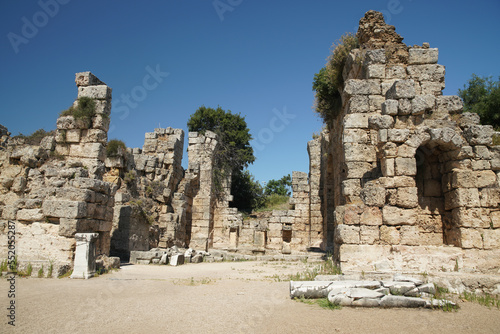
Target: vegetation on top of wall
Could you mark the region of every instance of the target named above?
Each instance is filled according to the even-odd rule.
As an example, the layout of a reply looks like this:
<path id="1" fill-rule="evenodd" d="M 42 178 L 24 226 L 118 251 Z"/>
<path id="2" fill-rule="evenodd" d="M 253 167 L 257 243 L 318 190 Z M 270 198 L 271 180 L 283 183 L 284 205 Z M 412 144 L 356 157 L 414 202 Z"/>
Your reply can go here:
<path id="1" fill-rule="evenodd" d="M 313 89 L 316 93 L 315 110 L 319 115 L 327 126 L 330 127 L 334 118 L 340 113 L 342 106 L 341 91 L 344 85 L 343 74 L 343 70 L 349 53 L 354 49 L 359 47 L 359 42 L 355 35 L 351 33 L 345 33 L 337 43 L 332 45 L 332 51 L 325 66 L 319 72 L 314 75 Z"/>
<path id="2" fill-rule="evenodd" d="M 20 139 L 24 140 L 24 143 L 31 145 L 40 145 L 42 139 L 48 136 L 54 136 L 55 134 L 55 130 L 47 131 L 43 129 L 38 129 L 31 134 L 29 135 L 24 135 L 21 133 L 11 138 L 16 139 Z"/>
<path id="3" fill-rule="evenodd" d="M 106 153 L 107 157 L 115 157 L 121 154 L 122 153 L 126 150 L 126 146 L 124 142 L 120 140 L 116 139 L 111 139 L 113 140 L 109 140 L 106 146 Z"/>
<path id="4" fill-rule="evenodd" d="M 473 112 L 479 114 L 481 118 L 481 123 L 485 125 L 491 125 L 498 131 L 500 127 L 500 80 L 495 81 L 490 77 L 480 77 L 473 73 L 472 76 L 468 81 L 464 88 L 458 90 L 458 94 L 462 99 L 464 103 L 463 112 Z"/>
<path id="5" fill-rule="evenodd" d="M 65 110 L 60 113 L 60 116 L 72 116 L 76 119 L 86 120 L 90 121 L 92 117 L 96 115 L 96 104 L 95 100 L 89 97 L 81 97 L 77 99 L 78 103 Z"/>

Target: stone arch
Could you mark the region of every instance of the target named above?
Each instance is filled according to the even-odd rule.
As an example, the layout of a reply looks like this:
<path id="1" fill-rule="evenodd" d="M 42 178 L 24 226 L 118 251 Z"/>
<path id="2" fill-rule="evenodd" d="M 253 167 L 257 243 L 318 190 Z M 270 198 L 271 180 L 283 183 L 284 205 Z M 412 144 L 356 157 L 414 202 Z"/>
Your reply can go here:
<path id="1" fill-rule="evenodd" d="M 417 222 L 422 243 L 429 245 L 440 245 L 445 244 L 459 246 L 457 237 L 458 223 L 454 221 L 451 208 L 446 204 L 449 190 L 449 182 L 454 172 L 455 163 L 460 157 L 459 152 L 464 141 L 460 134 L 450 128 L 438 128 L 436 129 L 427 129 L 424 133 L 418 134 L 408 140 L 413 140 L 413 144 L 418 144 L 414 155 L 416 167 L 415 181 L 417 190 L 418 203 L 417 210 Z"/>

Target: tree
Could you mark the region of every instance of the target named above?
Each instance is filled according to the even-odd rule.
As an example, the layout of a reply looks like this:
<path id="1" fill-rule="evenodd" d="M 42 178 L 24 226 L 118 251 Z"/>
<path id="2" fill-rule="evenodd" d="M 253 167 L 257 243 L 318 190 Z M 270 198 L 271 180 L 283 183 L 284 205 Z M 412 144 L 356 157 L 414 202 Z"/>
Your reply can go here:
<path id="1" fill-rule="evenodd" d="M 316 93 L 315 110 L 323 120 L 324 123 L 330 127 L 333 120 L 340 111 L 342 106 L 342 102 L 340 93 L 344 86 L 343 71 L 348 56 L 351 51 L 359 46 L 358 40 L 352 33 L 345 33 L 337 43 L 332 45 L 332 52 L 327 61 L 326 66 L 319 70 L 319 73 L 314 74 L 313 89 Z"/>
<path id="2" fill-rule="evenodd" d="M 272 194 L 276 194 L 282 196 L 290 196 L 291 194 L 291 190 L 292 182 L 290 174 L 287 175 L 282 177 L 281 179 L 277 180 L 271 179 L 273 180 L 269 180 L 265 187 L 265 188 L 264 192 L 266 196 L 268 196 Z"/>
<path id="3" fill-rule="evenodd" d="M 243 170 L 256 160 L 250 142 L 252 138 L 246 123 L 245 118 L 238 114 L 233 114 L 230 110 L 226 111 L 219 107 L 215 109 L 202 106 L 191 116 L 187 123 L 189 131 L 194 131 L 203 133 L 208 130 L 212 131 L 217 134 L 218 145 L 218 150 L 216 150 L 214 162 L 214 181 L 216 189 L 216 195 L 223 195 L 223 185 L 228 176 L 231 175 L 232 181 L 232 193 L 235 197 L 240 196 L 238 192 L 245 194 L 250 194 L 254 192 L 255 187 L 249 179 L 250 175 L 248 171 L 243 172 Z M 232 203 L 239 209 L 245 209 L 246 204 L 242 204 L 246 202 L 237 198 Z"/>
<path id="4" fill-rule="evenodd" d="M 493 81 L 492 77 L 480 77 L 472 73 L 472 78 L 464 85 L 464 89 L 459 89 L 458 94 L 464 102 L 464 112 L 473 112 L 479 114 L 481 117 L 481 123 L 491 125 L 496 129 L 500 129 L 500 81 Z"/>
<path id="5" fill-rule="evenodd" d="M 231 187 L 231 192 L 233 196 L 232 206 L 236 207 L 241 211 L 250 212 L 255 209 L 262 207 L 265 203 L 266 199 L 264 195 L 262 186 L 255 180 L 253 175 L 247 170 L 242 171 L 238 171 L 233 175 L 233 179 Z"/>

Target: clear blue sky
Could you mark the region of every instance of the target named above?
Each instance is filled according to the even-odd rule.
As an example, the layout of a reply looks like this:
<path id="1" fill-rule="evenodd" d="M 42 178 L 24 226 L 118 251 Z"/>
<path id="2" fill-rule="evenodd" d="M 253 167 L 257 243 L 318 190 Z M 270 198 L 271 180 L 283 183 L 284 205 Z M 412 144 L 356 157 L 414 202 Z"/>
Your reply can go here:
<path id="1" fill-rule="evenodd" d="M 446 95 L 455 95 L 472 74 L 499 77 L 500 1 L 428 1 L 424 0 L 348 1 L 319 0 L 315 1 L 280 0 L 276 1 L 236 0 L 116 1 L 74 0 L 4 1 L 0 5 L 1 102 L 0 122 L 14 134 L 28 134 L 40 128 L 54 129 L 58 113 L 72 104 L 77 94 L 74 78 L 76 72 L 91 71 L 113 89 L 113 105 L 110 138 L 122 139 L 130 147 L 142 147 L 145 132 L 151 132 L 156 126 L 186 129 L 187 118 L 200 106 L 221 107 L 244 116 L 254 138 L 256 161 L 250 170 L 260 182 L 279 178 L 295 170 L 308 172 L 306 142 L 323 126 L 312 110 L 314 96 L 311 86 L 314 74 L 324 65 L 331 46 L 346 31 L 355 32 L 360 18 L 370 9 L 383 11 L 389 24 L 393 24 L 409 45 L 427 43 L 440 49 L 439 63 L 446 66 Z M 163 73 L 158 82 L 143 79 L 157 68 Z M 132 96 L 129 104 L 120 100 L 123 95 Z"/>

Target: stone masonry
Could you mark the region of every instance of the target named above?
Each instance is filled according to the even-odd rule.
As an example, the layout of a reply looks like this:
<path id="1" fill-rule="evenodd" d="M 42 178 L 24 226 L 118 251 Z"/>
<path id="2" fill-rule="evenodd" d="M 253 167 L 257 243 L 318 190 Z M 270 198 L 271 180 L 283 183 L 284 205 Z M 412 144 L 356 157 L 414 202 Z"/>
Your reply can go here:
<path id="1" fill-rule="evenodd" d="M 0 259 L 7 258 L 7 227 L 9 222 L 15 222 L 20 267 L 32 264 L 34 273 L 43 266 L 45 273 L 62 274 L 73 267 L 76 233 L 89 233 L 95 236 L 95 254 L 129 259 L 131 253 L 154 250 L 159 254 L 167 249 L 190 248 L 190 253 L 218 250 L 243 254 L 266 254 L 281 256 L 329 252 L 342 270 L 429 272 L 436 271 L 497 273 L 500 269 L 500 147 L 493 145 L 493 127 L 481 125 L 476 114 L 462 113 L 462 102 L 458 96 L 443 96 L 445 68 L 438 64 L 438 50 L 425 43 L 421 46 L 406 46 L 394 27 L 385 24 L 381 13 L 370 11 L 361 19 L 357 36 L 361 46 L 350 53 L 343 71 L 342 108 L 330 127 L 307 145 L 310 162 L 309 173 L 292 172 L 293 195 L 288 208 L 245 218 L 231 205 L 230 181 L 223 183 L 223 196 L 215 196 L 214 161 L 219 145 L 216 133 L 188 133 L 188 168 L 184 170 L 181 164 L 184 147 L 184 133 L 181 129 L 159 128 L 146 134 L 143 148 L 120 148 L 109 156 L 106 150 L 111 104 L 111 89 L 90 72 L 76 73 L 78 97 L 73 106 L 77 109 L 82 97 L 91 98 L 96 104 L 95 112 L 89 119 L 69 115 L 58 117 L 56 135 L 44 137 L 39 145 L 28 145 L 0 125 Z"/>
<path id="2" fill-rule="evenodd" d="M 479 124 L 479 115 L 462 112 L 463 103 L 458 96 L 443 96 L 445 68 L 438 64 L 438 49 L 428 45 L 407 47 L 392 26 L 386 25 L 380 12 L 369 11 L 361 20 L 357 36 L 362 47 L 351 51 L 343 73 L 345 84 L 342 93 L 343 109 L 334 121 L 331 129 L 315 141 L 328 143 L 326 151 L 315 150 L 311 161 L 321 161 L 323 174 L 323 191 L 320 197 L 323 207 L 323 222 L 327 232 L 334 229 L 334 257 L 343 270 L 401 270 L 423 272 L 435 270 L 496 272 L 500 269 L 499 176 L 500 148 L 492 145 L 493 127 Z M 328 208 L 334 208 L 333 223 Z M 320 154 L 328 157 L 321 160 Z"/>

